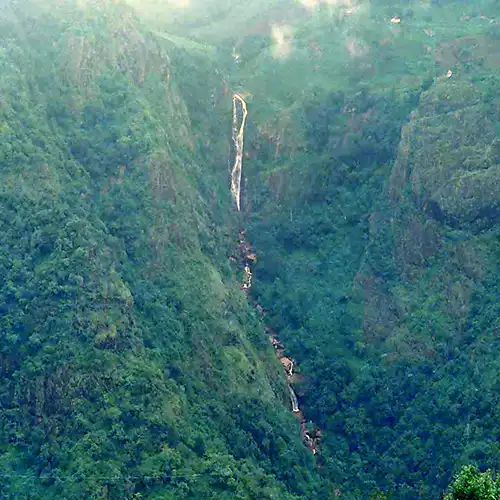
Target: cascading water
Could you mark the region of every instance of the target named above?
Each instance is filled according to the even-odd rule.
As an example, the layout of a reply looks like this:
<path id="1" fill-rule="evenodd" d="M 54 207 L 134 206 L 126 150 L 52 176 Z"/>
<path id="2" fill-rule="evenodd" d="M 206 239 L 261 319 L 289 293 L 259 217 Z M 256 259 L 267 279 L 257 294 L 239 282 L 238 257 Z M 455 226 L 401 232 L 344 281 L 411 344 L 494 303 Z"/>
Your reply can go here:
<path id="1" fill-rule="evenodd" d="M 291 385 L 289 383 L 288 385 L 289 392 L 290 394 L 290 398 L 292 409 L 292 410 L 294 413 L 298 413 L 300 411 L 297 397 Z"/>
<path id="2" fill-rule="evenodd" d="M 233 117 L 232 140 L 234 147 L 234 163 L 231 172 L 231 192 L 238 211 L 241 211 L 241 188 L 244 134 L 246 121 L 248 114 L 246 102 L 240 94 L 233 94 Z M 318 446 L 321 434 L 318 428 L 315 434 L 311 434 L 307 428 L 307 423 L 303 414 L 300 409 L 297 396 L 292 386 L 294 375 L 294 360 L 284 355 L 285 349 L 279 340 L 277 334 L 269 328 L 265 327 L 270 334 L 270 340 L 275 349 L 276 353 L 284 368 L 290 398 L 291 408 L 300 420 L 301 433 L 305 443 L 313 453 L 317 454 Z M 243 282 L 240 288 L 250 294 L 252 285 L 252 266 L 258 258 L 245 238 L 245 231 L 241 228 L 238 239 L 240 254 L 240 261 L 244 266 Z M 255 303 L 256 309 L 260 311 L 261 321 L 264 316 L 264 310 L 259 304 Z M 231 256 L 234 263 L 237 259 Z"/>
<path id="3" fill-rule="evenodd" d="M 241 188 L 242 168 L 243 156 L 244 134 L 245 126 L 248 113 L 246 102 L 238 93 L 233 96 L 233 121 L 232 138 L 234 146 L 234 152 L 235 156 L 234 163 L 231 173 L 231 191 L 236 204 L 237 210 L 240 211 L 241 207 L 240 201 L 241 197 Z M 238 108 L 242 111 L 240 113 Z"/>

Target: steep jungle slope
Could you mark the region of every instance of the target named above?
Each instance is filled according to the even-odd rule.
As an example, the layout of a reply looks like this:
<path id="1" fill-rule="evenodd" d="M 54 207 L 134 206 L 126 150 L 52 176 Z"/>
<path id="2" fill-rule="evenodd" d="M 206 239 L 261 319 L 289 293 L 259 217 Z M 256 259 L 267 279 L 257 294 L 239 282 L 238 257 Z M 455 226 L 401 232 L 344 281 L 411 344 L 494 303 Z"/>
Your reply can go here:
<path id="1" fill-rule="evenodd" d="M 286 383 L 259 320 L 248 304 L 228 260 L 238 229 L 228 190 L 227 147 L 230 131 L 230 97 L 225 97 L 217 66 L 208 54 L 191 53 L 148 31 L 131 10 L 114 1 L 40 1 L 3 2 L 0 20 L 0 315 L 0 497 L 5 498 L 259 498 L 328 498 L 318 481 L 312 456 L 301 441 L 298 423 L 289 410 Z"/>
<path id="2" fill-rule="evenodd" d="M 450 10 L 451 2 L 421 3 L 371 2 L 354 11 L 346 6 L 333 11 L 325 23 L 326 7 L 312 12 L 308 23 L 290 27 L 289 53 L 279 57 L 272 40 L 243 42 L 235 80 L 248 95 L 250 113 L 243 209 L 248 217 L 249 237 L 260 255 L 254 274 L 254 292 L 263 306 L 271 312 L 270 326 L 279 333 L 304 378 L 296 387 L 303 410 L 325 430 L 322 449 L 325 475 L 336 480 L 346 498 L 364 498 L 380 489 L 397 498 L 439 498 L 455 471 L 466 462 L 498 470 L 498 339 L 498 166 L 499 102 L 500 12 L 495 2 L 468 2 Z"/>

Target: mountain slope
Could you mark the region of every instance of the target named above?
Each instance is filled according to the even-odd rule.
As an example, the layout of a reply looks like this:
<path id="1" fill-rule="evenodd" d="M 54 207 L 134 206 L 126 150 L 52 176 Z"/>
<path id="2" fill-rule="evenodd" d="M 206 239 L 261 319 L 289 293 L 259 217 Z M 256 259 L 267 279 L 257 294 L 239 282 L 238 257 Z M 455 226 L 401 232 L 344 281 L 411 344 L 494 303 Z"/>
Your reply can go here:
<path id="1" fill-rule="evenodd" d="M 467 462 L 500 470 L 498 448 L 498 172 L 500 13 L 495 1 L 457 2 L 384 1 L 336 2 L 197 2 L 166 2 L 178 10 L 171 15 L 154 3 L 98 0 L 3 2 L 0 19 L 0 277 L 0 477 L 2 498 L 306 498 L 438 498 L 457 469 Z M 242 272 L 231 260 L 242 227 L 257 253 L 251 295 L 265 310 L 265 318 L 299 368 L 293 384 L 305 417 L 321 427 L 319 454 L 314 458 L 301 441 L 299 423 L 289 410 L 288 388 L 261 321 L 239 286 Z M 241 214 L 235 211 L 229 189 L 231 102 L 234 91 L 248 101 Z"/>
<path id="2" fill-rule="evenodd" d="M 0 207 L 1 243 L 1 379 L 0 474 L 3 498 L 272 498 L 310 498 L 316 495 L 312 457 L 301 443 L 298 424 L 287 408 L 287 393 L 280 369 L 255 313 L 250 309 L 227 259 L 237 232 L 227 188 L 227 144 L 230 122 L 226 122 L 221 84 L 210 59 L 198 68 L 195 57 L 148 32 L 130 10 L 114 2 L 14 3 L 2 12 L 1 87 Z M 210 95 L 218 95 L 213 109 Z"/>

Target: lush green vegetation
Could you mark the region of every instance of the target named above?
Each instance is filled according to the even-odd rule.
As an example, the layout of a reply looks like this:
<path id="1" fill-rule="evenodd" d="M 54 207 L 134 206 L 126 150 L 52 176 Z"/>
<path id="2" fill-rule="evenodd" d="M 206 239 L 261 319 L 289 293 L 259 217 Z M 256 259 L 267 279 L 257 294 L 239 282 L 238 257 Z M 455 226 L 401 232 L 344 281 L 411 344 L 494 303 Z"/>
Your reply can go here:
<path id="1" fill-rule="evenodd" d="M 258 498 L 439 498 L 455 475 L 447 499 L 498 498 L 498 479 L 486 469 L 500 470 L 499 384 L 500 250 L 499 97 L 500 9 L 493 0 L 469 2 L 433 1 L 318 2 L 314 9 L 294 2 L 197 2 L 168 1 L 169 12 L 156 1 L 5 1 L 0 16 L 0 469 L 1 498 Z M 238 285 L 240 269 L 230 261 L 241 226 L 258 252 L 253 292 L 303 375 L 296 387 L 302 409 L 324 432 L 317 462 L 302 443 L 297 420 L 290 412 L 282 371 L 256 314 Z M 244 94 L 250 111 L 245 140 L 243 213 L 235 213 L 229 194 L 227 165 L 233 91 Z"/>
<path id="2" fill-rule="evenodd" d="M 325 462 L 324 475 L 333 479 L 345 496 L 359 499 L 381 490 L 393 498 L 439 498 L 457 468 L 468 463 L 498 469 L 497 334 L 499 229 L 497 224 L 498 182 L 498 76 L 498 7 L 491 2 L 462 4 L 453 12 L 448 3 L 422 8 L 419 2 L 372 4 L 370 9 L 344 17 L 313 16 L 295 28 L 294 49 L 287 59 L 272 62 L 272 45 L 254 57 L 254 45 L 242 46 L 242 64 L 237 81 L 252 93 L 254 128 L 250 131 L 247 192 L 246 197 L 251 239 L 257 244 L 260 259 L 255 275 L 255 294 L 271 314 L 271 326 L 278 331 L 305 377 L 297 388 L 306 414 L 326 431 L 321 454 Z M 400 16 L 401 24 L 390 23 L 392 16 Z"/>
<path id="3" fill-rule="evenodd" d="M 2 498 L 312 498 L 324 494 L 311 455 L 302 444 L 296 419 L 288 412 L 286 385 L 263 328 L 239 287 L 227 257 L 232 252 L 237 228 L 226 186 L 228 108 L 214 62 L 199 52 L 189 53 L 164 38 L 153 35 L 123 5 L 101 2 L 26 2 L 2 12 L 1 64 L 0 301 L 0 481 Z"/>
<path id="4" fill-rule="evenodd" d="M 500 497 L 500 485 L 498 479 L 494 478 L 493 473 L 489 470 L 482 473 L 476 468 L 472 466 L 466 466 L 461 469 L 450 488 L 450 492 L 445 496 L 445 500 L 485 500 L 490 499 L 494 500 Z"/>

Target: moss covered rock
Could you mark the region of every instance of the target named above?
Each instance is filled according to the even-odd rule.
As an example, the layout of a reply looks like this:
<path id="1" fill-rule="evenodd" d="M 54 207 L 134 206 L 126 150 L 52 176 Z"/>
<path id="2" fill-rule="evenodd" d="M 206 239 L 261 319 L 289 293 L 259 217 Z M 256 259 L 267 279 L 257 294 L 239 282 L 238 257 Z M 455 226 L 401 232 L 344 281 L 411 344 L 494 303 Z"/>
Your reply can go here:
<path id="1" fill-rule="evenodd" d="M 458 227 L 471 226 L 482 228 L 495 224 L 500 214 L 500 168 L 499 143 L 497 137 L 498 124 L 500 120 L 500 99 L 485 101 L 482 85 L 465 78 L 455 80 L 454 76 L 437 81 L 422 97 L 419 107 L 403 131 L 398 156 L 391 178 L 391 197 L 398 200 L 406 188 L 422 209 L 438 220 Z"/>

